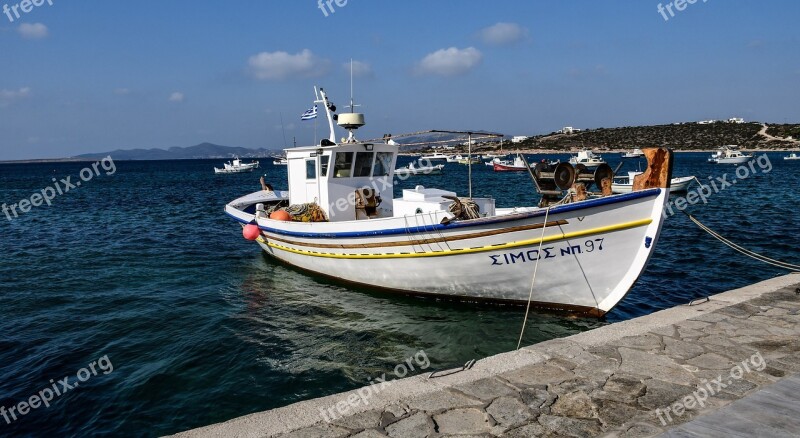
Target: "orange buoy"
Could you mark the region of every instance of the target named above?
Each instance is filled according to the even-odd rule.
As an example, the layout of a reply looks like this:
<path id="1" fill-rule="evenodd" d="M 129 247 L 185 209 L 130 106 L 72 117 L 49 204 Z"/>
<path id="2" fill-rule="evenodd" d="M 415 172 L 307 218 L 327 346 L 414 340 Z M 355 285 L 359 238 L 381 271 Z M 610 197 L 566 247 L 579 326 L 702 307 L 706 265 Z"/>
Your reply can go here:
<path id="1" fill-rule="evenodd" d="M 261 233 L 258 225 L 254 223 L 251 223 L 244 226 L 242 232 L 243 236 L 246 240 L 253 241 L 257 240 Z"/>
<path id="2" fill-rule="evenodd" d="M 290 221 L 292 220 L 291 216 L 288 212 L 281 210 L 277 210 L 270 214 L 270 219 L 282 221 Z"/>

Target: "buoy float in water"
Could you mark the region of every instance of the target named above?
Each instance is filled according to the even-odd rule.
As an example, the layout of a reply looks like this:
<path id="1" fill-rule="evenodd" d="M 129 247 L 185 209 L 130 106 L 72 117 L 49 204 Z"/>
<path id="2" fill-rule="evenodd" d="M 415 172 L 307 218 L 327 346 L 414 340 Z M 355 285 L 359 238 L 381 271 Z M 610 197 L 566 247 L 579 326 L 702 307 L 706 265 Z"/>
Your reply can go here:
<path id="1" fill-rule="evenodd" d="M 253 241 L 257 240 L 261 233 L 259 228 L 257 224 L 253 223 L 249 223 L 243 227 L 243 236 L 246 240 Z"/>
<path id="2" fill-rule="evenodd" d="M 281 210 L 277 210 L 270 214 L 270 219 L 282 221 L 291 221 L 291 217 L 289 213 L 285 211 Z"/>

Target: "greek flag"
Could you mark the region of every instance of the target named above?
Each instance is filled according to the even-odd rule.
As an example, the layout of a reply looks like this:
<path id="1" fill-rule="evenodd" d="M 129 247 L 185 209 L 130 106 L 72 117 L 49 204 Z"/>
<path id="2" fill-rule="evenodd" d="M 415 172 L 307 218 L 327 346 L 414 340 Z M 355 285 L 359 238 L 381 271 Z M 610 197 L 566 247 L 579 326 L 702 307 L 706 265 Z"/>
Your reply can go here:
<path id="1" fill-rule="evenodd" d="M 313 108 L 306 111 L 302 114 L 301 119 L 302 120 L 309 120 L 317 118 L 317 106 L 316 104 Z"/>

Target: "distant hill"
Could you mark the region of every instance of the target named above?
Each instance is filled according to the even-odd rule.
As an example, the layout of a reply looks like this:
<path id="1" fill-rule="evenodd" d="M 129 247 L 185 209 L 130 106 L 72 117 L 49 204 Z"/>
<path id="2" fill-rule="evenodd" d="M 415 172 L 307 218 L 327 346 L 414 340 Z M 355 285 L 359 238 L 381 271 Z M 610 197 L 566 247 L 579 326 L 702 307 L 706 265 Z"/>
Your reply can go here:
<path id="1" fill-rule="evenodd" d="M 71 157 L 77 159 L 100 159 L 104 157 L 109 156 L 116 160 L 165 160 L 188 159 L 229 158 L 236 156 L 243 158 L 261 158 L 280 153 L 280 151 L 263 149 L 254 149 L 216 145 L 211 143 L 203 143 L 198 145 L 189 147 L 172 147 L 166 150 L 157 148 L 149 149 L 116 150 L 108 152 L 85 154 Z"/>
<path id="2" fill-rule="evenodd" d="M 718 122 L 708 124 L 688 123 L 665 125 L 592 129 L 570 134 L 554 133 L 533 137 L 521 143 L 515 144 L 510 148 L 563 150 L 567 151 L 575 149 L 629 149 L 653 146 L 671 147 L 675 150 L 701 150 L 714 149 L 724 145 L 737 145 L 746 149 L 774 149 L 798 147 L 798 143 L 787 134 L 800 134 L 800 125 L 768 125 L 768 130 L 760 123 L 734 123 Z"/>

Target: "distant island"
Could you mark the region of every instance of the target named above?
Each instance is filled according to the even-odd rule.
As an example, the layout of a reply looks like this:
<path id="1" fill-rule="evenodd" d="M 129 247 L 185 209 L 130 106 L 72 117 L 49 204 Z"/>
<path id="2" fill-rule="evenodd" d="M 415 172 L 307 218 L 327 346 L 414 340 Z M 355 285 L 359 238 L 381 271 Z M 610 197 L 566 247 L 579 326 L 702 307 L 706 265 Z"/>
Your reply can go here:
<path id="1" fill-rule="evenodd" d="M 247 158 L 261 158 L 282 153 L 281 151 L 263 149 L 253 149 L 241 147 L 222 146 L 210 143 L 204 143 L 189 147 L 172 147 L 168 149 L 141 149 L 119 150 L 97 153 L 83 154 L 70 158 L 78 160 L 94 160 L 109 156 L 117 160 L 166 160 L 199 159 L 230 158 L 234 157 Z"/>

